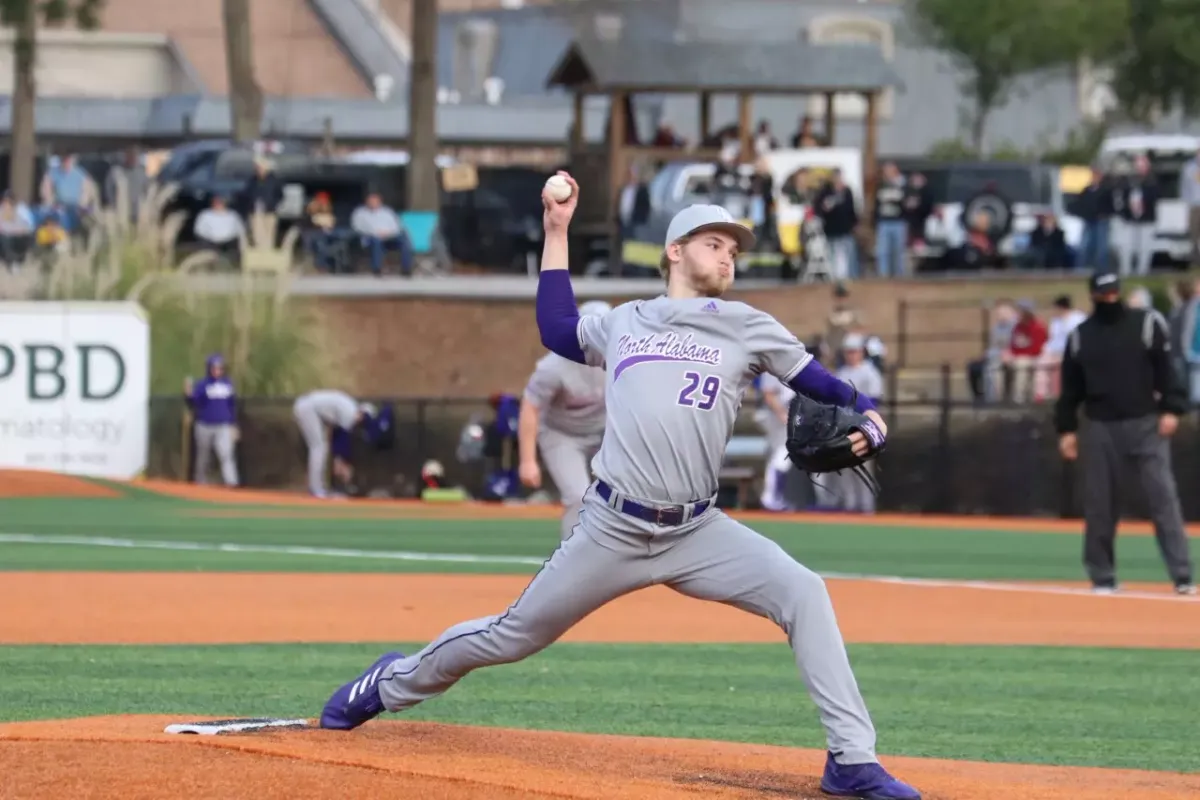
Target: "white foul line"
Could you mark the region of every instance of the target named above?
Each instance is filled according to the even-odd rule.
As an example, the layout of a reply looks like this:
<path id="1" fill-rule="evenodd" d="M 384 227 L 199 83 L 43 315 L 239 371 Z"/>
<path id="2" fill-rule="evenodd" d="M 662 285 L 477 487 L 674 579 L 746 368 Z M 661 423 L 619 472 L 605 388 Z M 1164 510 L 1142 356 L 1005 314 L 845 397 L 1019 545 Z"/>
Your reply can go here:
<path id="1" fill-rule="evenodd" d="M 496 564 L 540 566 L 547 560 L 541 557 L 465 554 L 447 554 L 406 551 L 371 550 L 283 545 L 264 545 L 127 539 L 106 537 L 0 533 L 0 544 L 21 544 L 106 547 L 113 548 L 205 552 L 265 554 L 389 560 L 436 563 Z M 820 572 L 823 578 L 834 580 L 849 580 L 933 588 L 960 588 L 1020 593 L 1095 597 L 1099 599 L 1130 599 L 1181 602 L 1199 602 L 1199 598 L 1156 593 L 1127 591 L 1105 596 L 1094 595 L 1089 588 L 996 581 L 939 579 L 833 572 Z"/>
<path id="2" fill-rule="evenodd" d="M 485 564 L 514 564 L 540 566 L 547 559 L 518 556 L 426 553 L 406 551 L 367 550 L 280 545 L 256 545 L 236 543 L 215 543 L 172 541 L 140 540 L 102 537 L 23 534 L 0 534 L 0 543 L 77 546 L 90 546 L 135 549 L 208 552 L 268 554 L 329 557 L 366 558 L 407 561 Z"/>

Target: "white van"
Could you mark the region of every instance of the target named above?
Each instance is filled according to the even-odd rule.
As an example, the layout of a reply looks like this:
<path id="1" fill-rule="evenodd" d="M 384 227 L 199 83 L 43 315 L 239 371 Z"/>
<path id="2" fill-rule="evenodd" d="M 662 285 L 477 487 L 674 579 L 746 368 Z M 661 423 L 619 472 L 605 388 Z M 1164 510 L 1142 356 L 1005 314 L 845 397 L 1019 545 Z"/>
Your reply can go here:
<path id="1" fill-rule="evenodd" d="M 1157 224 L 1154 250 L 1156 255 L 1165 256 L 1174 261 L 1185 262 L 1191 258 L 1191 247 L 1188 237 L 1188 211 L 1180 197 L 1180 179 L 1184 165 L 1200 151 L 1200 137 L 1175 134 L 1140 134 L 1109 137 L 1101 145 L 1099 156 L 1100 166 L 1106 173 L 1119 174 L 1132 170 L 1134 158 L 1140 154 L 1148 157 L 1161 194 L 1157 209 Z"/>
<path id="2" fill-rule="evenodd" d="M 808 205 L 794 202 L 787 189 L 801 169 L 806 169 L 810 186 L 814 188 L 826 181 L 835 169 L 840 170 L 844 181 L 853 194 L 860 217 L 865 215 L 864 186 L 861 151 L 856 148 L 803 148 L 771 151 L 765 157 L 773 178 L 776 203 L 776 221 L 781 250 L 785 255 L 794 256 L 800 251 L 801 228 L 808 212 Z"/>

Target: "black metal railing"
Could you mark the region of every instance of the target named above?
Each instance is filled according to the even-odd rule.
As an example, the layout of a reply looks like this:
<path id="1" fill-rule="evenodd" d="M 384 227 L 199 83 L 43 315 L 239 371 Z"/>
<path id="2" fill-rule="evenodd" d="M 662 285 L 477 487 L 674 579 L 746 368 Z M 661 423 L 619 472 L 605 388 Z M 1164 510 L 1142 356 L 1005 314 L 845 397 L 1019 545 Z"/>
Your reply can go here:
<path id="1" fill-rule="evenodd" d="M 918 387 L 910 369 L 903 378 L 891 372 L 884 409 L 889 425 L 889 448 L 881 458 L 879 511 L 1041 517 L 1080 517 L 1078 470 L 1060 458 L 1052 422 L 1052 396 L 1037 403 L 1001 393 L 993 399 L 972 397 L 964 371 L 946 365 L 931 370 Z M 423 463 L 434 458 L 443 465 L 448 483 L 461 485 L 477 496 L 494 461 L 459 462 L 457 455 L 461 431 L 473 418 L 489 423 L 492 418 L 487 401 L 431 398 L 401 399 L 369 398 L 391 404 L 395 413 L 395 444 L 390 450 L 376 450 L 360 440 L 355 443 L 356 482 L 362 490 L 381 489 L 395 496 L 414 496 Z M 242 401 L 238 453 L 243 484 L 253 488 L 302 490 L 305 486 L 305 449 L 293 419 L 290 399 L 249 399 Z M 150 475 L 181 480 L 190 480 L 190 440 L 181 399 L 169 397 L 152 400 Z M 1181 490 L 1200 484 L 1200 424 L 1188 414 L 1173 440 L 1174 471 Z M 1130 518 L 1149 518 L 1139 481 L 1131 475 L 1123 502 Z M 750 402 L 740 413 L 734 435 L 759 436 Z M 1200 493 L 1180 491 L 1186 518 L 1200 521 Z"/>

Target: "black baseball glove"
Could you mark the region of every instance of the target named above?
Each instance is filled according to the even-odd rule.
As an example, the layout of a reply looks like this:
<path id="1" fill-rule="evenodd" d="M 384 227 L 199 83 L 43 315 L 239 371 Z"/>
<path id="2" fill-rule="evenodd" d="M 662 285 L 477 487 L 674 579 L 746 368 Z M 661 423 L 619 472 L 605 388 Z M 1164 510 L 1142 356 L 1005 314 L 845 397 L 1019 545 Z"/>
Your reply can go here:
<path id="1" fill-rule="evenodd" d="M 789 406 L 786 446 L 790 460 L 800 469 L 811 474 L 838 472 L 848 469 L 854 472 L 876 495 L 880 487 L 872 474 L 866 469 L 865 464 L 880 454 L 886 447 L 884 434 L 876 423 L 852 407 L 843 407 L 822 403 L 797 393 Z M 850 437 L 855 431 L 862 432 L 870 446 L 868 453 L 862 456 L 855 454 Z"/>

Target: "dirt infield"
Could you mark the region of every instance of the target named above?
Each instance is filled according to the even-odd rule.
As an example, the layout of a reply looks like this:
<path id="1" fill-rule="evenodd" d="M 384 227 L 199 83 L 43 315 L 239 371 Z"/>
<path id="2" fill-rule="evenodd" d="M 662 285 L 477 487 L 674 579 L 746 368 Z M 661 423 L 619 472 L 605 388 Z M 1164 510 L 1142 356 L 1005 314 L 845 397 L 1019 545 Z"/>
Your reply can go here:
<path id="1" fill-rule="evenodd" d="M 50 497 L 120 497 L 122 493 L 83 478 L 53 472 L 14 470 L 0 470 L 0 499 Z"/>
<path id="2" fill-rule="evenodd" d="M 4 798 L 67 796 L 124 799 L 175 797 L 270 798 L 403 797 L 429 800 L 516 800 L 520 798 L 578 798 L 582 800 L 668 800 L 778 798 L 813 800 L 822 797 L 817 783 L 825 755 L 811 750 L 700 741 L 585 735 L 381 721 L 348 734 L 313 730 L 212 737 L 167 735 L 160 732 L 179 717 L 102 717 L 0 725 L 0 773 L 4 774 Z M 1006 765 L 889 757 L 884 763 L 923 789 L 925 800 L 1108 800 L 1115 797 L 1168 800 L 1200 796 L 1200 776 L 1136 771 Z"/>
<path id="3" fill-rule="evenodd" d="M 520 593 L 529 579 L 521 576 L 485 575 L 353 574 L 227 574 L 8 573 L 0 583 L 0 608 L 23 608 L 21 614 L 0 614 L 0 643 L 179 643 L 427 641 L 455 622 L 502 612 Z M 1167 596 L 1140 598 L 1057 593 L 1036 585 L 1023 591 L 874 581 L 830 580 L 829 585 L 845 638 L 851 642 L 944 644 L 1018 644 L 1200 648 L 1200 599 Z M 774 624 L 726 606 L 692 600 L 661 586 L 628 595 L 594 612 L 565 636 L 567 642 L 782 642 Z M 358 611 L 375 606 L 394 609 L 385 620 Z"/>

